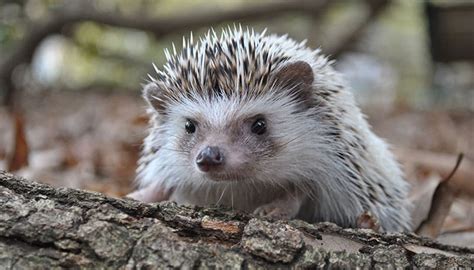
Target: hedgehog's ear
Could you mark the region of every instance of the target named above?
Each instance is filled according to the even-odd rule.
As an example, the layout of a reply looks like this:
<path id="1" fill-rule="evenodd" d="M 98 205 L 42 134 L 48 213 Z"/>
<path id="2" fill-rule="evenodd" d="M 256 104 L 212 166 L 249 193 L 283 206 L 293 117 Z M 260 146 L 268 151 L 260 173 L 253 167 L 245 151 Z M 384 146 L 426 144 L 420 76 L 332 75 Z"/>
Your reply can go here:
<path id="1" fill-rule="evenodd" d="M 163 89 L 162 91 L 162 86 L 157 82 L 151 82 L 144 86 L 143 91 L 143 96 L 145 99 L 153 109 L 155 109 L 158 113 L 162 114 L 165 110 L 164 103 L 162 97 Z"/>
<path id="2" fill-rule="evenodd" d="M 297 61 L 286 65 L 279 69 L 274 78 L 276 85 L 286 90 L 290 91 L 290 95 L 292 96 L 304 105 L 310 105 L 312 98 L 312 85 L 314 80 L 314 76 L 312 68 L 307 62 L 301 61 Z"/>

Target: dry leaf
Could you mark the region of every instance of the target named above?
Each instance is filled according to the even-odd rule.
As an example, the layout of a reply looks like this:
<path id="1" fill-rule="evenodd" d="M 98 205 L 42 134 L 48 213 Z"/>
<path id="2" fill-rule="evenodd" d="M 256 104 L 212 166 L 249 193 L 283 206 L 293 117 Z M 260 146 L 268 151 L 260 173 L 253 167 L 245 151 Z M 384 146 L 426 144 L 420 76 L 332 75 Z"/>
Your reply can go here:
<path id="1" fill-rule="evenodd" d="M 432 238 L 436 238 L 441 231 L 444 222 L 448 214 L 452 204 L 454 200 L 458 193 L 456 188 L 453 188 L 453 184 L 450 180 L 455 173 L 461 163 L 463 156 L 462 152 L 458 157 L 456 164 L 450 174 L 439 184 L 434 193 L 427 219 L 421 223 L 420 227 L 416 231 L 417 234 L 424 236 L 428 236 Z"/>
<path id="2" fill-rule="evenodd" d="M 15 124 L 15 133 L 14 142 L 15 146 L 8 165 L 8 171 L 15 171 L 19 169 L 28 165 L 28 144 L 26 138 L 25 132 L 24 121 L 23 116 L 18 112 L 13 112 L 13 116 Z"/>
<path id="3" fill-rule="evenodd" d="M 440 242 L 446 244 L 462 246 L 473 248 L 474 248 L 474 227 L 459 231 L 442 234 L 436 240 Z"/>

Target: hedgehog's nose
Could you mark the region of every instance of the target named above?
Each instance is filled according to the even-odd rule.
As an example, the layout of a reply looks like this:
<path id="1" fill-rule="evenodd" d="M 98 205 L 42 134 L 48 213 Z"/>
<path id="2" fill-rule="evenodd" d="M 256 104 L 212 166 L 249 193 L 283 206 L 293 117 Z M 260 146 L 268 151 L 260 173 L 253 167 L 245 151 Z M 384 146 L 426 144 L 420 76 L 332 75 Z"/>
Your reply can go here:
<path id="1" fill-rule="evenodd" d="M 196 159 L 196 163 L 201 171 L 206 172 L 217 167 L 222 164 L 223 164 L 224 158 L 224 157 L 220 150 L 217 146 L 207 146 L 197 155 Z"/>

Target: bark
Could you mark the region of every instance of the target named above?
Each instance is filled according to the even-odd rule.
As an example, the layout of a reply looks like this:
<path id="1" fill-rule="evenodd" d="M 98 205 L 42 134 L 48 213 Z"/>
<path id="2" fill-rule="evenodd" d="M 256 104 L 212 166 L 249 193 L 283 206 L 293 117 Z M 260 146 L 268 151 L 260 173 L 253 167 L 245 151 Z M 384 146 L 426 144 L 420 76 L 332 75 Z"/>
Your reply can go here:
<path id="1" fill-rule="evenodd" d="M 29 181 L 0 171 L 0 269 L 16 268 L 118 268 L 125 269 L 148 268 L 152 269 L 165 268 L 245 268 L 250 269 L 263 268 L 377 268 L 381 269 L 415 267 L 441 268 L 474 266 L 474 249 L 444 245 L 425 238 L 420 238 L 412 234 L 380 234 L 367 230 L 343 229 L 330 223 L 310 224 L 300 221 L 272 221 L 256 218 L 230 210 L 184 206 L 178 206 L 174 203 L 146 204 L 129 199 L 108 198 L 102 194 L 63 188 L 55 188 Z"/>

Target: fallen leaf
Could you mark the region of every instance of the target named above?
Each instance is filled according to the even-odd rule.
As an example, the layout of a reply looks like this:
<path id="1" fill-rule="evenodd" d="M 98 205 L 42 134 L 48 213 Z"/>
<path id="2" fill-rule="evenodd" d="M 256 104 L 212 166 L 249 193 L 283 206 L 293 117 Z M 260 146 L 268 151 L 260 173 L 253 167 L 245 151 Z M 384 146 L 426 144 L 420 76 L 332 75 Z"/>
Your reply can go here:
<path id="1" fill-rule="evenodd" d="M 15 126 L 14 144 L 15 144 L 13 152 L 8 164 L 8 171 L 15 171 L 19 169 L 28 165 L 28 154 L 29 150 L 28 145 L 26 138 L 25 131 L 23 115 L 19 112 L 14 112 L 13 115 Z"/>
<path id="2" fill-rule="evenodd" d="M 428 214 L 428 217 L 424 220 L 416 231 L 416 233 L 422 236 L 427 236 L 432 238 L 436 238 L 440 233 L 445 220 L 449 213 L 449 211 L 454 200 L 458 193 L 456 189 L 453 186 L 450 180 L 455 173 L 461 163 L 463 156 L 462 152 L 458 157 L 458 158 L 454 167 L 449 175 L 439 184 L 434 193 L 431 204 L 430 210 Z"/>

